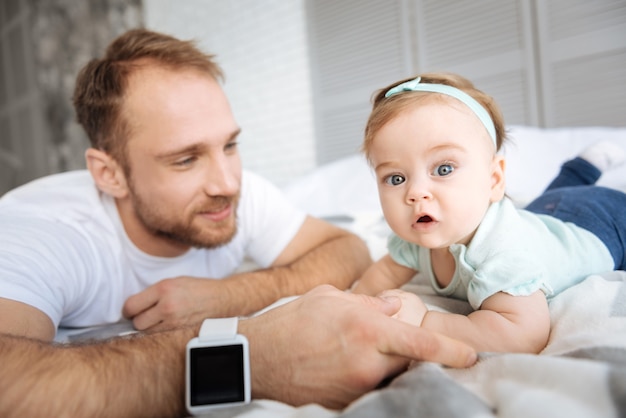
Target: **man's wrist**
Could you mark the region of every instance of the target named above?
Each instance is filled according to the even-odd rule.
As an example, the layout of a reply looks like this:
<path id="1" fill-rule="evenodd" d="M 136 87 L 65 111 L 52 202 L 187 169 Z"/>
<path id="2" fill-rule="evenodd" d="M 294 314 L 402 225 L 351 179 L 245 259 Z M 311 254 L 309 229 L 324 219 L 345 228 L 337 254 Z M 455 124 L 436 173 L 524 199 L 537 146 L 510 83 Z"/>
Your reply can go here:
<path id="1" fill-rule="evenodd" d="M 258 317 L 253 317 L 245 319 L 240 319 L 238 326 L 238 333 L 245 336 L 249 341 L 250 366 L 251 395 L 253 399 L 263 399 L 274 398 L 268 387 L 271 387 L 271 382 L 276 372 L 272 367 L 268 367 L 268 362 L 265 357 L 263 338 L 263 326 L 264 318 Z"/>
<path id="2" fill-rule="evenodd" d="M 238 317 L 212 318 L 203 321 L 198 336 L 191 339 L 186 346 L 185 379 L 186 383 L 185 402 L 187 410 L 193 415 L 208 412 L 216 408 L 238 405 L 250 402 L 251 397 L 250 380 L 250 361 L 248 341 L 246 337 L 238 333 Z"/>

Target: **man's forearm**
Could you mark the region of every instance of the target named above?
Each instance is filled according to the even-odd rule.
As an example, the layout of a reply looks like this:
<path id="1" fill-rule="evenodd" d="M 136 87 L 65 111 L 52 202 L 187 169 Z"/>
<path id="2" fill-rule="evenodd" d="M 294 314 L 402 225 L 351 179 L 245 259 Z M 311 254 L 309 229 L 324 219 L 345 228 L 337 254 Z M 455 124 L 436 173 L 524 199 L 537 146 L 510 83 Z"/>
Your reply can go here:
<path id="1" fill-rule="evenodd" d="M 188 341 L 197 334 L 198 326 L 169 332 L 156 333 L 151 336 L 135 336 L 91 344 L 63 346 L 0 334 L 0 357 L 2 361 L 2 371 L 0 375 L 0 417 L 20 416 L 109 416 L 113 417 L 170 416 L 181 416 L 184 412 L 184 370 L 185 348 Z"/>
<path id="2" fill-rule="evenodd" d="M 365 272 L 372 262 L 367 246 L 364 241 L 355 235 L 346 232 L 346 234 L 330 239 L 289 264 L 240 274 L 232 276 L 227 279 L 233 282 L 231 288 L 234 293 L 230 299 L 233 303 L 233 315 L 238 315 L 244 312 L 248 314 L 255 312 L 284 297 L 302 294 L 320 284 L 330 284 L 340 289 L 346 289 Z"/>

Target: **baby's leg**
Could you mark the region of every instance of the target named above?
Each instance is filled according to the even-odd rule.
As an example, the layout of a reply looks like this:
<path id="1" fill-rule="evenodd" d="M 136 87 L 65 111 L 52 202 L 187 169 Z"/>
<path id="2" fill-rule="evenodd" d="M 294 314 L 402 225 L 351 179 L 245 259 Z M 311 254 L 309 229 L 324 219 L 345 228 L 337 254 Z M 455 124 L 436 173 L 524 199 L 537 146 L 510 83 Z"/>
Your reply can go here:
<path id="1" fill-rule="evenodd" d="M 544 192 L 560 188 L 567 187 L 589 185 L 595 184 L 600 177 L 602 173 L 598 168 L 586 160 L 580 157 L 575 157 L 575 158 L 566 162 L 562 165 L 559 173 L 547 187 Z"/>
<path id="2" fill-rule="evenodd" d="M 594 144 L 583 150 L 579 156 L 563 164 L 559 173 L 546 189 L 546 191 L 564 187 L 587 185 L 591 185 L 595 184 L 603 172 L 616 167 L 622 164 L 626 161 L 626 153 L 620 146 L 608 141 L 602 141 Z"/>
<path id="3" fill-rule="evenodd" d="M 566 222 L 570 222 L 596 235 L 606 246 L 614 259 L 614 269 L 626 270 L 626 209 L 626 194 L 618 190 L 593 185 L 586 186 L 565 187 L 548 191 L 529 204 L 526 209 L 534 213 L 549 215 Z"/>

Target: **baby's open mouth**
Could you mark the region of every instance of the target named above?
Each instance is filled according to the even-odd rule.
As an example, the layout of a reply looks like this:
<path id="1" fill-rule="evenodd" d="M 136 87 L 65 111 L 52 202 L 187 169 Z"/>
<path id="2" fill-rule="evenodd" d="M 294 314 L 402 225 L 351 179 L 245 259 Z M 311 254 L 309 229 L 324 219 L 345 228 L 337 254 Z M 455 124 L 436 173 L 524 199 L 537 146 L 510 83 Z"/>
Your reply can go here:
<path id="1" fill-rule="evenodd" d="M 427 222 L 432 222 L 432 218 L 430 216 L 426 215 L 427 216 L 421 216 L 417 221 L 418 223 Z"/>

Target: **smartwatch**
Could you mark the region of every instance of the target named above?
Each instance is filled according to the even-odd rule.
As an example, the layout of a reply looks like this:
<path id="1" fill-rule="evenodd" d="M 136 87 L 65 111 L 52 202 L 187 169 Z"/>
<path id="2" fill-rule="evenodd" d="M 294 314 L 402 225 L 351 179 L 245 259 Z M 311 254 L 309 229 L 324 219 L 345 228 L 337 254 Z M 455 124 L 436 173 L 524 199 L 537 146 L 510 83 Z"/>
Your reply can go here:
<path id="1" fill-rule="evenodd" d="M 217 318 L 207 319 L 203 322 L 198 336 L 189 341 L 186 348 L 186 390 L 185 399 L 187 411 L 193 415 L 203 413 L 217 408 L 244 404 L 250 402 L 251 396 L 249 353 L 248 341 L 245 336 L 237 334 L 238 317 L 231 318 Z"/>

